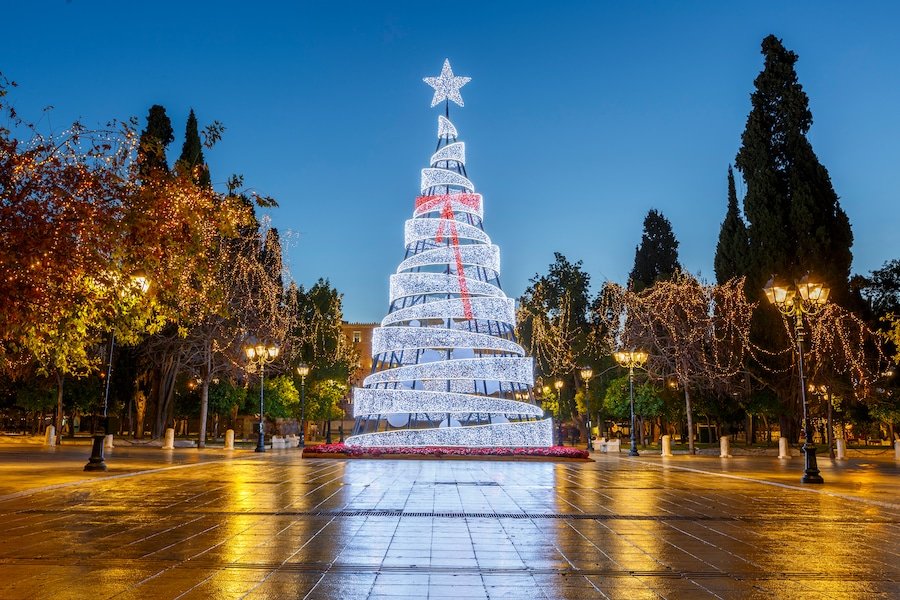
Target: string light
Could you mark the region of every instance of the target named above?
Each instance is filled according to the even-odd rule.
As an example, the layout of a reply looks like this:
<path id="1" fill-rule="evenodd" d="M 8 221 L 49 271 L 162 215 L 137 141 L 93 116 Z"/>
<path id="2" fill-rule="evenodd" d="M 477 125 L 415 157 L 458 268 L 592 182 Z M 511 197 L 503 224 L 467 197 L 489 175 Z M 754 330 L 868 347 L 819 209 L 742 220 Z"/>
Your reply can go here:
<path id="1" fill-rule="evenodd" d="M 458 256 L 462 264 L 487 268 L 499 273 L 500 265 L 499 247 L 495 245 L 468 245 L 462 246 L 442 247 L 428 250 L 412 256 L 398 265 L 397 271 L 401 272 L 424 266 L 447 264 L 455 262 Z"/>
<path id="2" fill-rule="evenodd" d="M 418 218 L 407 220 L 404 228 L 405 244 L 408 246 L 419 241 L 433 239 L 442 234 L 445 226 L 445 218 Z M 458 238 L 490 244 L 491 240 L 485 232 L 477 227 L 461 222 L 455 224 Z"/>
<path id="3" fill-rule="evenodd" d="M 443 116 L 438 116 L 438 138 L 444 138 L 455 139 L 459 136 L 456 128 L 451 121 Z"/>
<path id="4" fill-rule="evenodd" d="M 366 377 L 361 388 L 354 390 L 354 414 L 360 424 L 372 419 L 387 423 L 388 430 L 351 436 L 346 443 L 359 446 L 548 446 L 552 444 L 552 420 L 522 420 L 542 418 L 542 409 L 530 403 L 503 398 L 503 394 L 528 391 L 534 382 L 533 361 L 512 338 L 515 304 L 496 284 L 500 269 L 500 252 L 482 228 L 483 203 L 472 182 L 461 172 L 466 160 L 464 142 L 454 142 L 458 131 L 446 117 L 438 117 L 438 137 L 445 142 L 430 158 L 431 167 L 422 170 L 421 195 L 416 200 L 412 218 L 404 226 L 406 256 L 390 279 L 391 311 L 373 333 L 372 351 L 375 364 L 381 369 Z M 455 83 L 450 72 L 446 81 L 435 84 L 436 98 Z M 446 193 L 426 194 L 442 186 Z M 441 268 L 442 273 L 414 271 Z M 482 414 L 491 424 L 482 425 Z"/>
<path id="5" fill-rule="evenodd" d="M 472 193 L 460 193 L 456 193 L 422 196 L 416 198 L 415 208 L 413 216 L 415 218 L 426 214 L 430 212 L 440 212 L 445 210 L 448 205 L 451 211 L 455 214 L 471 214 L 483 219 L 482 198 L 480 194 Z"/>
<path id="6" fill-rule="evenodd" d="M 412 306 L 397 310 L 387 315 L 381 322 L 382 327 L 397 323 L 406 322 L 413 320 L 441 319 L 443 321 L 447 319 L 462 319 L 464 314 L 463 304 L 461 298 L 452 298 Z M 490 321 L 495 321 L 511 325 L 515 325 L 515 303 L 514 299 L 502 297 L 472 297 L 470 301 L 470 307 L 475 319 Z"/>
<path id="7" fill-rule="evenodd" d="M 357 389 L 354 394 L 354 417 L 398 413 L 445 413 L 458 414 L 471 413 L 510 414 L 527 416 L 542 417 L 544 413 L 540 407 L 518 401 L 487 397 L 470 394 L 404 389 Z"/>
<path id="8" fill-rule="evenodd" d="M 546 447 L 552 446 L 552 419 L 546 419 L 537 421 L 526 421 L 457 427 L 448 427 L 433 429 L 405 429 L 356 435 L 347 439 L 345 443 L 350 446 L 366 447 L 443 446 L 470 447 Z"/>
<path id="9" fill-rule="evenodd" d="M 433 154 L 430 160 L 430 164 L 434 167 L 440 162 L 449 161 L 456 161 L 461 165 L 465 165 L 465 146 L 463 142 L 456 142 L 443 147 Z"/>
<path id="10" fill-rule="evenodd" d="M 525 352 L 518 344 L 493 335 L 440 327 L 421 327 L 394 326 L 377 328 L 373 331 L 372 344 L 372 354 L 376 355 L 404 350 L 427 349 L 460 349 L 467 348 L 508 353 L 524 356 Z"/>
<path id="11" fill-rule="evenodd" d="M 474 184 L 466 177 L 456 172 L 440 168 L 423 168 L 421 171 L 421 192 L 424 193 L 431 188 L 439 186 L 459 186 L 471 192 L 475 190 Z"/>
<path id="12" fill-rule="evenodd" d="M 392 303 L 402 298 L 432 294 L 460 294 L 459 279 L 454 275 L 435 273 L 401 273 L 390 275 L 390 299 Z M 469 294 L 476 296 L 483 296 L 506 297 L 503 292 L 498 286 L 467 277 L 465 280 Z"/>
<path id="13" fill-rule="evenodd" d="M 469 359 L 454 359 L 437 362 L 416 364 L 389 369 L 368 375 L 363 382 L 366 388 L 378 384 L 432 380 L 468 380 L 470 389 L 474 387 L 471 382 L 477 380 L 502 381 L 532 385 L 533 381 L 533 362 L 531 358 L 523 357 L 484 357 Z"/>

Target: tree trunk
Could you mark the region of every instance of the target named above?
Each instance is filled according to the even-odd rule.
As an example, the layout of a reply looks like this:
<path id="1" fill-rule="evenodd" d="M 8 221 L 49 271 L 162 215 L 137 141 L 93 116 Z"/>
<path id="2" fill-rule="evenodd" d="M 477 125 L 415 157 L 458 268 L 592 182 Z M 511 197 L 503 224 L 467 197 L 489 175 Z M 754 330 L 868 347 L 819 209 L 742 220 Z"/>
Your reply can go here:
<path id="1" fill-rule="evenodd" d="M 159 376 L 157 399 L 157 410 L 155 424 L 153 432 L 153 437 L 158 438 L 162 437 L 166 428 L 171 421 L 172 413 L 173 409 L 172 404 L 174 396 L 174 390 L 177 374 L 181 363 L 173 356 L 168 356 L 158 371 L 158 378 Z"/>
<path id="2" fill-rule="evenodd" d="M 825 397 L 827 403 L 827 442 L 829 449 L 829 453 L 831 460 L 835 460 L 834 440 L 833 431 L 834 431 L 833 422 L 832 405 L 830 391 L 829 389 Z"/>
<path id="3" fill-rule="evenodd" d="M 683 386 L 685 391 L 685 403 L 688 434 L 688 440 L 689 454 L 695 454 L 695 448 L 693 434 L 693 423 L 691 401 L 691 397 L 687 386 Z"/>
<path id="4" fill-rule="evenodd" d="M 61 444 L 63 413 L 63 396 L 64 376 L 58 369 L 56 372 L 57 385 L 57 406 L 55 422 L 55 444 L 57 445 Z"/>
<path id="5" fill-rule="evenodd" d="M 143 391 L 139 390 L 134 394 L 134 403 L 136 415 L 134 426 L 134 439 L 143 439 L 144 433 L 144 428 L 147 404 L 147 398 Z"/>
<path id="6" fill-rule="evenodd" d="M 211 368 L 211 356 L 212 352 L 211 343 L 210 341 L 204 349 L 205 357 L 203 368 L 200 373 L 202 377 L 200 399 L 201 403 L 200 410 L 200 418 L 198 444 L 198 448 L 205 448 L 207 429 L 208 403 L 209 384 Z"/>

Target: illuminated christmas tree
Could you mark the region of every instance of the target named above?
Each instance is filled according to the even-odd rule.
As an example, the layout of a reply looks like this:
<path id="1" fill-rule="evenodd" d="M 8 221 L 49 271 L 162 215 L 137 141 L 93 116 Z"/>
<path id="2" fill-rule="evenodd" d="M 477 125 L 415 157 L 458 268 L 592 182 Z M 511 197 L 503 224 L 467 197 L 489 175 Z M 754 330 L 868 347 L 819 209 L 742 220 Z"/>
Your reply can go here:
<path id="1" fill-rule="evenodd" d="M 445 102 L 445 114 L 438 117 L 438 144 L 428 167 L 421 170 L 421 195 L 416 198 L 412 219 L 405 221 L 406 256 L 390 279 L 390 309 L 372 338 L 373 372 L 353 394 L 355 426 L 347 445 L 368 447 L 443 446 L 508 447 L 549 447 L 552 443 L 552 422 L 533 401 L 533 361 L 515 341 L 515 305 L 501 290 L 499 249 L 483 230 L 483 202 L 466 172 L 465 146 L 449 118 L 449 100 L 463 107 L 460 90 L 471 78 L 454 76 L 447 60 L 440 75 L 423 80 L 434 88 L 433 107 Z"/>

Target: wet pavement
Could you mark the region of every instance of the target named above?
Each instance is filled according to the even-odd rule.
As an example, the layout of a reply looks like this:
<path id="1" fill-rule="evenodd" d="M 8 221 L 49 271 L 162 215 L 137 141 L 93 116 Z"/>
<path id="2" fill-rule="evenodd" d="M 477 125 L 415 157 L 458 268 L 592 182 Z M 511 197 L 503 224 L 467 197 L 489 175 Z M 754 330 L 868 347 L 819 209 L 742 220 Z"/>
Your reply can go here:
<path id="1" fill-rule="evenodd" d="M 267 453 L 117 448 L 109 454 L 110 471 L 102 474 L 81 473 L 88 448 L 0 447 L 0 598 L 514 598 L 900 598 L 900 467 L 883 457 L 822 464 L 825 486 L 801 486 L 802 459 L 782 461 L 768 457 L 718 458 L 599 455 L 590 463 L 486 461 L 303 459 L 295 449 Z"/>

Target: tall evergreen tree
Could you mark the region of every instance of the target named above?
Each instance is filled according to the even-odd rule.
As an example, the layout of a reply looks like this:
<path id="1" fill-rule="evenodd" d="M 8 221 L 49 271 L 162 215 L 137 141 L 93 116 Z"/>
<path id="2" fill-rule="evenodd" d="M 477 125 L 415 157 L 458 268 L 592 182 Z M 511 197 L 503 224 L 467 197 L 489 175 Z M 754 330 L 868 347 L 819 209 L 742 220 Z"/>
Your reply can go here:
<path id="1" fill-rule="evenodd" d="M 138 152 L 139 174 L 142 179 L 146 178 L 153 172 L 165 173 L 169 170 L 166 154 L 166 148 L 174 139 L 174 134 L 169 117 L 167 115 L 164 107 L 160 105 L 152 105 L 147 116 L 147 125 L 140 135 Z"/>
<path id="2" fill-rule="evenodd" d="M 810 270 L 831 285 L 834 299 L 840 302 L 846 298 L 851 258 L 852 234 L 849 219 L 841 207 L 827 171 L 819 162 L 806 136 L 813 121 L 807 97 L 798 81 L 794 66 L 798 57 L 771 34 L 762 41 L 762 53 L 765 58 L 764 68 L 754 82 L 755 89 L 751 97 L 752 106 L 735 163 L 745 179 L 747 192 L 744 199 L 744 213 L 748 222 L 749 251 L 748 288 L 760 290 L 772 272 L 787 278 L 798 278 Z"/>
<path id="3" fill-rule="evenodd" d="M 199 133 L 197 120 L 193 110 L 191 108 L 187 121 L 185 131 L 185 138 L 181 155 L 178 161 L 178 166 L 185 171 L 190 173 L 196 184 L 202 187 L 211 187 L 211 181 L 209 171 L 204 158 L 201 139 Z"/>
<path id="4" fill-rule="evenodd" d="M 730 165 L 728 171 L 728 189 L 727 212 L 720 230 L 714 263 L 714 267 L 717 281 L 720 285 L 732 278 L 745 275 L 747 271 L 749 244 L 747 228 L 739 212 L 733 171 Z"/>
<path id="5" fill-rule="evenodd" d="M 629 276 L 631 289 L 638 292 L 651 286 L 657 281 L 670 279 L 673 275 L 681 270 L 678 260 L 678 242 L 672 230 L 671 223 L 657 210 L 651 208 L 644 220 L 642 237 L 640 246 L 636 247 L 634 267 Z"/>

